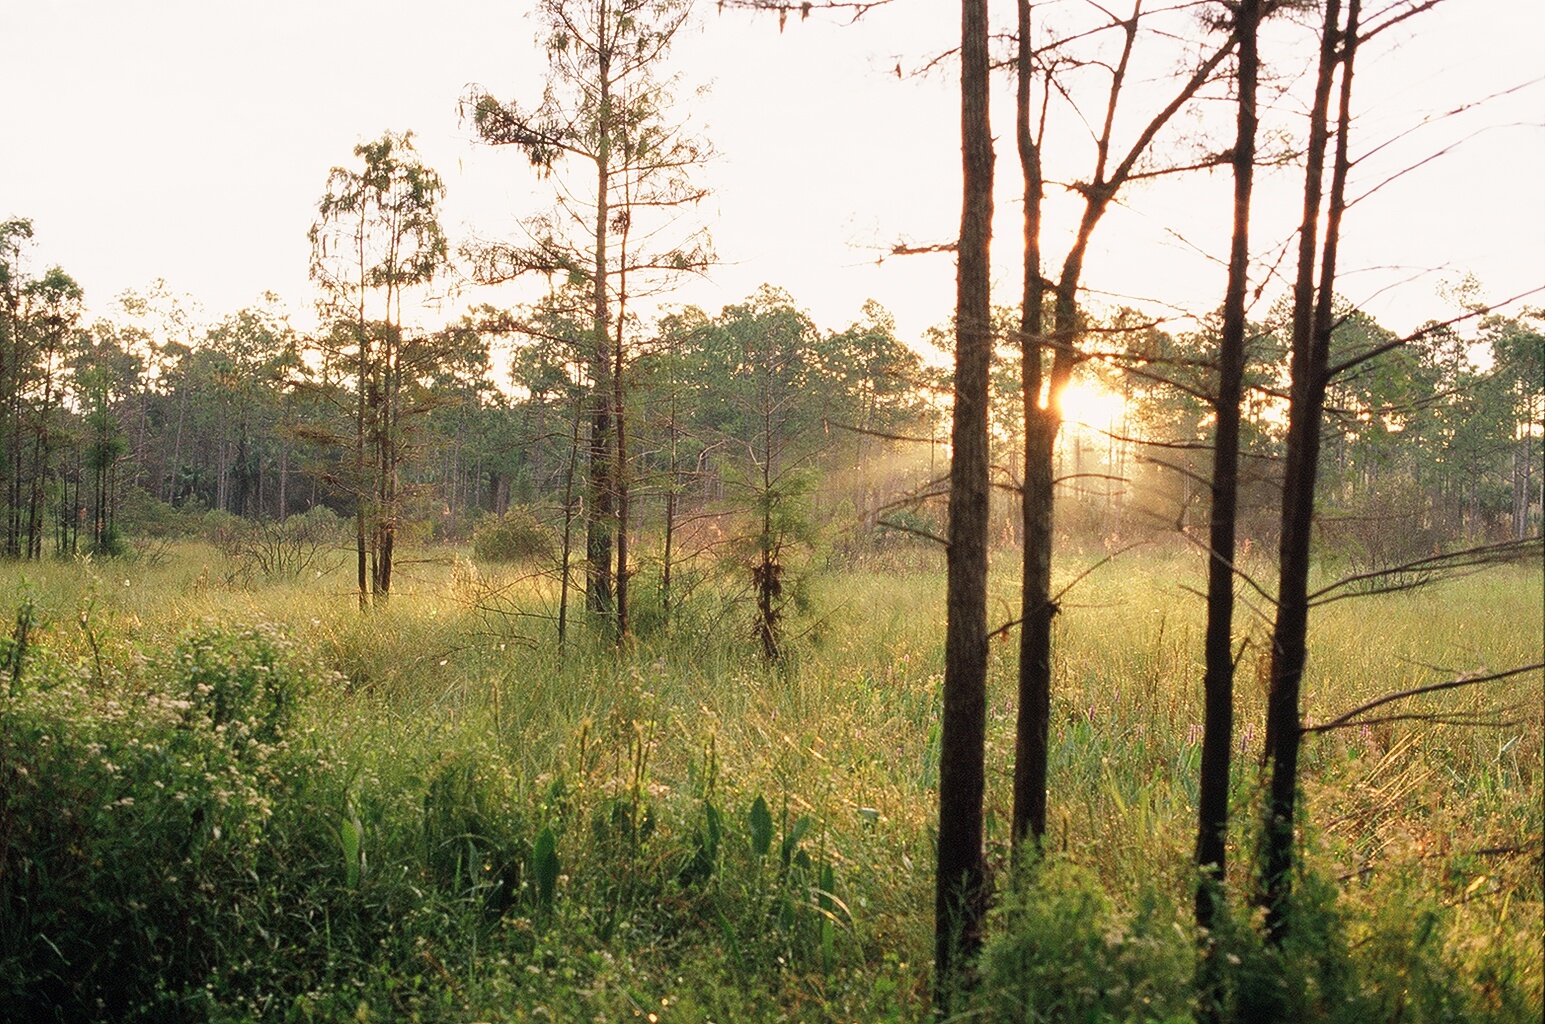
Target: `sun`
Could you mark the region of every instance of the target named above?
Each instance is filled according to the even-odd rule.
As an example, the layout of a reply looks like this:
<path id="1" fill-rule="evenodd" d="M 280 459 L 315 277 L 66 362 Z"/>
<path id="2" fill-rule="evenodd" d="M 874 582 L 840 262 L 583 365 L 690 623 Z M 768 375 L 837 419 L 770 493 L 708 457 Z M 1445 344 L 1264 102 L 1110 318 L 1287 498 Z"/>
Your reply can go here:
<path id="1" fill-rule="evenodd" d="M 1094 383 L 1079 382 L 1071 384 L 1062 392 L 1061 403 L 1064 422 L 1081 426 L 1095 431 L 1110 432 L 1121 419 L 1126 404 L 1121 396 Z"/>

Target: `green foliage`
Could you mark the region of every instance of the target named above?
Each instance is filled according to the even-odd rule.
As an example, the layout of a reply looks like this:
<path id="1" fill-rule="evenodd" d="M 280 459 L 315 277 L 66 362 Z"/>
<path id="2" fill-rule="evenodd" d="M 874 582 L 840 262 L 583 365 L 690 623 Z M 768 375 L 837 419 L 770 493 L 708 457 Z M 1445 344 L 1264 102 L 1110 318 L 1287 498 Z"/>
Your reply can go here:
<path id="1" fill-rule="evenodd" d="M 552 532 L 541 523 L 529 509 L 517 506 L 500 516 L 486 518 L 475 527 L 473 537 L 473 549 L 477 559 L 484 562 L 505 563 L 526 562 L 550 557 L 553 549 Z"/>
<path id="2" fill-rule="evenodd" d="M 139 488 L 128 488 L 118 502 L 118 526 L 130 538 L 184 539 L 198 535 L 199 525 L 195 518 Z"/>
<path id="3" fill-rule="evenodd" d="M 100 578 L 100 565 L 44 562 L 24 586 L 0 576 L 0 602 L 27 612 L 21 683 L 0 709 L 0 1019 L 132 1020 L 559 1019 L 926 1021 L 932 898 L 929 730 L 939 715 L 934 572 L 817 576 L 822 626 L 805 641 L 797 666 L 765 671 L 746 644 L 662 631 L 621 652 L 575 644 L 565 656 L 500 643 L 454 597 L 454 569 L 364 617 L 313 587 L 280 584 L 234 597 L 291 625 L 183 625 L 233 597 L 173 563 L 124 580 Z M 1383 1023 L 1538 1019 L 1537 859 L 1491 852 L 1537 830 L 1538 727 L 1498 736 L 1444 729 L 1314 740 L 1303 750 L 1311 816 L 1337 824 L 1308 845 L 1286 950 L 1267 950 L 1231 876 L 1231 906 L 1212 937 L 1227 1019 Z M 1163 559 L 1089 577 L 1058 638 L 1070 669 L 1053 707 L 1051 848 L 1064 850 L 1001 897 L 972 1019 L 1027 1020 L 1054 1004 L 1071 1020 L 1187 1019 L 1196 949 L 1188 920 L 1195 749 L 1187 684 L 1197 627 L 1186 606 L 1162 599 L 1185 569 Z M 1406 597 L 1327 605 L 1317 667 L 1336 687 L 1327 704 L 1356 703 L 1387 681 L 1389 650 L 1432 662 L 1458 632 L 1498 665 L 1525 656 L 1538 614 L 1538 569 L 1515 566 Z M 989 695 L 990 807 L 1004 807 L 1013 682 L 1004 672 Z M 1255 689 L 1241 686 L 1240 742 L 1254 743 Z M 987 824 L 989 856 L 1004 856 L 1003 812 Z M 323 664 L 358 667 L 352 686 L 342 685 Z"/>
<path id="4" fill-rule="evenodd" d="M 764 798 L 758 795 L 753 802 L 748 813 L 748 828 L 752 854 L 756 857 L 764 857 L 770 852 L 773 835 L 773 822 Z"/>
<path id="5" fill-rule="evenodd" d="M 296 707 L 313 681 L 306 676 L 311 667 L 296 663 L 290 642 L 269 624 L 234 629 L 211 625 L 200 627 L 182 641 L 172 656 L 176 675 L 169 681 L 175 693 L 188 703 L 187 717 L 201 717 L 214 734 L 224 734 L 227 742 L 239 757 L 252 740 L 263 745 L 280 741 L 288 729 Z"/>
<path id="6" fill-rule="evenodd" d="M 5 794 L 0 823 L 0 916 L 0 1016 L 18 1020 L 51 1019 L 56 1012 L 75 1020 L 184 1019 L 203 985 L 265 946 L 263 923 L 248 915 L 289 882 L 278 873 L 303 832 L 271 831 L 283 803 L 307 800 L 315 757 L 291 743 L 283 727 L 306 668 L 282 637 L 266 629 L 226 632 L 210 627 L 189 637 L 170 660 L 153 671 L 158 684 L 149 690 L 101 693 L 91 675 L 46 667 L 31 687 L 5 701 L 0 739 L 0 773 Z"/>
<path id="7" fill-rule="evenodd" d="M 983 955 L 981 1000 L 994 1019 L 1025 1024 L 1053 1024 L 1065 1021 L 1155 1022 L 1189 1020 L 1193 948 L 1172 898 L 1153 888 L 1139 893 L 1134 911 L 1119 911 L 1104 885 L 1092 873 L 1068 860 L 1055 859 L 1026 868 L 1021 879 L 999 902 L 995 932 Z"/>

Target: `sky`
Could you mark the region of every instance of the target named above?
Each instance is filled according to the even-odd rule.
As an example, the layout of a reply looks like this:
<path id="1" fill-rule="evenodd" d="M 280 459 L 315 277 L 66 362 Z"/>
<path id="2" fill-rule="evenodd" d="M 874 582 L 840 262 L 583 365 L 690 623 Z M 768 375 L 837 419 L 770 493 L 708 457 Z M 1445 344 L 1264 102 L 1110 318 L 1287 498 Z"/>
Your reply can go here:
<path id="1" fill-rule="evenodd" d="M 307 234 L 331 166 L 350 163 L 353 145 L 389 131 L 413 130 L 421 156 L 447 183 L 442 220 L 452 240 L 516 238 L 521 221 L 550 207 L 551 185 L 537 180 L 519 153 L 479 145 L 457 115 L 457 101 L 474 82 L 502 98 L 537 99 L 545 68 L 529 3 L 480 0 L 284 0 L 244 5 L 197 0 L 1 0 L 0 216 L 34 221 L 33 271 L 58 263 L 83 285 L 91 311 L 105 314 L 116 295 L 159 279 L 199 301 L 209 322 L 276 291 L 302 327 L 313 317 Z M 954 263 L 948 254 L 882 258 L 895 243 L 922 246 L 952 241 L 959 218 L 958 98 L 954 67 L 912 74 L 958 39 L 958 14 L 934 0 L 894 0 L 855 23 L 819 13 L 802 22 L 701 5 L 670 59 L 679 109 L 717 152 L 698 177 L 713 192 L 698 212 L 712 235 L 720 263 L 667 298 L 715 311 L 767 282 L 783 288 L 826 329 L 846 327 L 871 297 L 892 311 L 905 341 L 948 319 L 953 305 Z M 1455 311 L 1443 290 L 1470 273 L 1493 300 L 1545 285 L 1545 14 L 1539 0 L 1451 0 L 1373 45 L 1358 71 L 1358 152 L 1394 140 L 1358 164 L 1353 194 L 1441 149 L 1449 151 L 1374 192 L 1348 215 L 1341 290 L 1398 331 Z M 1227 175 L 1218 172 L 1143 187 L 1101 227 L 1085 278 L 1106 304 L 1150 298 L 1149 308 L 1179 316 L 1215 308 L 1221 296 L 1231 200 Z M 995 84 L 998 185 L 994 284 L 999 302 L 1016 297 L 1017 191 L 1009 78 Z M 1300 171 L 1286 167 L 1262 173 L 1254 231 L 1263 254 L 1290 238 Z M 1283 27 L 1273 74 L 1302 89 L 1305 33 Z M 1078 158 L 1077 127 L 1058 123 L 1047 149 L 1052 153 Z M 1047 247 L 1058 252 L 1071 207 L 1053 209 Z M 1270 114 L 1291 132 L 1297 99 L 1290 89 Z M 1046 5 L 1048 20 L 1076 21 L 1078 0 Z M 1433 115 L 1522 86 L 1451 119 Z M 516 287 L 486 298 L 514 303 L 531 291 Z M 1139 83 L 1156 91 L 1166 68 Z M 1205 133 L 1205 113 L 1188 126 Z"/>

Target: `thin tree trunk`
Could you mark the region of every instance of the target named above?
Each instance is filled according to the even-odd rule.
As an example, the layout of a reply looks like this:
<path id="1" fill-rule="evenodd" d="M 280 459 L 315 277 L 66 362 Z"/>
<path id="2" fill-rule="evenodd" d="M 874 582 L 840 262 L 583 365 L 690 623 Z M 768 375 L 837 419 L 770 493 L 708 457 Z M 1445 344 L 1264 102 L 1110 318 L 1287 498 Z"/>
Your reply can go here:
<path id="1" fill-rule="evenodd" d="M 1238 497 L 1239 442 L 1245 356 L 1246 306 L 1249 248 L 1249 227 L 1257 124 L 1258 30 L 1261 0 L 1241 0 L 1235 10 L 1235 32 L 1239 41 L 1237 80 L 1237 132 L 1233 153 L 1234 221 L 1219 354 L 1219 370 L 1211 494 L 1206 635 L 1204 645 L 1204 716 L 1195 861 L 1200 873 L 1195 902 L 1195 919 L 1199 929 L 1212 929 L 1222 898 L 1221 888 L 1226 876 L 1226 850 L 1233 713 L 1233 668 L 1232 631 Z"/>
<path id="2" fill-rule="evenodd" d="M 588 511 L 586 550 L 588 562 L 586 600 L 588 610 L 604 615 L 612 611 L 614 598 L 612 568 L 613 547 L 612 526 L 615 514 L 614 488 L 609 471 L 612 459 L 613 403 L 607 280 L 609 271 L 607 248 L 609 225 L 611 99 L 611 48 L 605 44 L 609 31 L 608 7 L 602 2 L 597 38 L 603 43 L 597 47 L 599 96 L 596 212 L 594 234 L 592 343 L 591 363 L 594 375 L 592 390 L 594 397 L 589 455 L 591 507 Z"/>
<path id="3" fill-rule="evenodd" d="M 365 435 L 366 399 L 368 387 L 368 342 L 362 307 L 358 324 L 359 338 L 356 419 L 356 433 L 354 459 L 355 466 L 356 514 L 357 596 L 359 609 L 363 611 L 369 607 L 367 567 L 367 507 L 370 491 L 366 481 L 365 466 Z"/>
<path id="4" fill-rule="evenodd" d="M 677 425 L 678 403 L 675 383 L 672 379 L 668 428 L 670 452 L 669 472 L 666 492 L 661 590 L 662 614 L 667 630 L 670 626 L 671 608 L 671 589 L 680 465 Z"/>
<path id="5" fill-rule="evenodd" d="M 939 820 L 935 904 L 935 1006 L 946 1016 L 971 978 L 971 966 L 981 945 L 987 886 L 983 856 L 983 820 L 987 635 L 986 619 L 987 541 L 989 507 L 988 382 L 993 341 L 990 314 L 990 253 L 994 153 L 990 128 L 986 0 L 962 0 L 961 103 L 963 185 L 961 223 L 957 257 L 956 353 L 947 563 L 947 620 L 939 779 Z"/>
<path id="6" fill-rule="evenodd" d="M 1046 828 L 1046 774 L 1049 719 L 1050 577 L 1050 475 L 1052 438 L 1045 436 L 1049 419 L 1040 406 L 1043 378 L 1042 354 L 1045 288 L 1041 265 L 1040 231 L 1044 186 L 1037 129 L 1032 125 L 1031 88 L 1034 72 L 1030 0 L 1018 0 L 1017 109 L 1017 145 L 1023 181 L 1024 255 L 1020 326 L 1022 416 L 1025 428 L 1023 476 L 1021 483 L 1021 534 L 1022 564 L 1018 702 L 1012 815 L 1015 857 L 1026 840 L 1038 843 Z"/>
<path id="7" fill-rule="evenodd" d="M 761 454 L 761 506 L 762 518 L 759 542 L 759 560 L 753 571 L 757 597 L 758 633 L 764 656 L 770 663 L 781 660 L 777 620 L 778 616 L 777 601 L 781 593 L 781 571 L 772 533 L 772 395 L 771 379 L 773 371 L 771 366 L 764 366 L 762 405 L 763 425 L 763 450 Z"/>
<path id="8" fill-rule="evenodd" d="M 284 443 L 282 433 L 280 439 L 280 447 L 277 518 L 282 523 L 287 519 L 288 509 L 287 487 L 288 473 L 288 446 Z"/>
<path id="9" fill-rule="evenodd" d="M 383 384 L 382 393 L 381 426 L 378 432 L 380 452 L 380 506 L 378 510 L 379 596 L 383 601 L 389 598 L 395 545 L 395 531 L 398 501 L 400 426 L 399 418 L 401 363 L 401 332 L 400 323 L 388 328 L 388 341 L 382 364 Z"/>
<path id="10" fill-rule="evenodd" d="M 629 539 L 629 482 L 628 478 L 626 414 L 624 399 L 624 378 L 625 364 L 624 331 L 626 323 L 627 281 L 627 247 L 631 220 L 624 206 L 618 256 L 619 274 L 618 291 L 619 301 L 616 320 L 612 378 L 615 445 L 614 489 L 617 497 L 615 600 L 616 640 L 620 645 L 629 633 L 628 591 L 629 587 L 628 555 Z"/>
<path id="11" fill-rule="evenodd" d="M 1300 692 L 1307 651 L 1308 581 L 1316 476 L 1325 393 L 1337 248 L 1348 167 L 1349 109 L 1360 0 L 1348 0 L 1346 31 L 1338 32 L 1340 0 L 1328 0 L 1324 22 L 1320 63 L 1311 122 L 1303 219 L 1301 223 L 1298 277 L 1295 286 L 1288 444 L 1286 455 L 1279 564 L 1279 592 L 1273 642 L 1266 738 L 1271 777 L 1264 826 L 1260 900 L 1265 905 L 1268 940 L 1279 947 L 1285 936 L 1291 888 L 1299 749 L 1301 737 Z M 1314 286 L 1316 227 L 1321 203 L 1324 160 L 1329 141 L 1328 110 L 1336 64 L 1342 67 L 1337 145 L 1317 294 Z"/>
<path id="12" fill-rule="evenodd" d="M 577 395 L 575 402 L 575 414 L 571 436 L 569 456 L 565 474 L 564 513 L 564 525 L 562 535 L 560 563 L 560 598 L 557 621 L 557 638 L 560 655 L 564 648 L 567 636 L 567 622 L 568 594 L 570 586 L 570 568 L 572 549 L 572 529 L 574 518 L 574 481 L 579 448 L 580 427 L 583 419 L 583 399 Z"/>
<path id="13" fill-rule="evenodd" d="M 168 504 L 176 504 L 177 494 L 177 479 L 180 467 L 181 446 L 187 399 L 186 378 L 178 392 L 178 412 L 177 423 L 174 433 L 174 440 L 171 464 L 169 468 L 166 500 Z"/>
<path id="14" fill-rule="evenodd" d="M 1051 679 L 1051 622 L 1058 611 L 1049 593 L 1058 451 L 1055 443 L 1062 423 L 1061 399 L 1077 363 L 1082 321 L 1076 301 L 1085 259 L 1094 231 L 1162 127 L 1191 99 L 1233 47 L 1232 36 L 1208 56 L 1148 123 L 1122 158 L 1112 166 L 1111 139 L 1141 16 L 1142 0 L 1134 0 L 1132 13 L 1121 25 L 1124 37 L 1122 55 L 1113 68 L 1103 126 L 1097 142 L 1097 160 L 1087 183 L 1080 187 L 1085 204 L 1078 230 L 1065 259 L 1054 292 L 1051 368 L 1043 407 L 1036 402 L 1042 387 L 1039 349 L 1048 345 L 1041 323 L 1032 323 L 1022 314 L 1022 323 L 1034 328 L 1027 336 L 1038 341 L 1035 365 L 1025 368 L 1029 376 L 1024 385 L 1033 390 L 1025 426 L 1024 523 L 1019 694 L 1021 702 L 1017 724 L 1014 815 L 1016 835 L 1035 838 L 1044 834 L 1047 778 L 1046 735 Z M 1037 301 L 1033 290 L 1047 286 L 1026 281 L 1031 304 Z M 1042 315 L 1029 308 L 1029 318 Z"/>
<path id="15" fill-rule="evenodd" d="M 40 560 L 42 551 L 44 504 L 44 484 L 51 458 L 51 435 L 49 423 L 52 412 L 53 390 L 52 386 L 53 350 L 51 345 L 44 352 L 43 402 L 40 408 L 36 438 L 33 453 L 33 466 L 28 518 L 27 559 Z"/>

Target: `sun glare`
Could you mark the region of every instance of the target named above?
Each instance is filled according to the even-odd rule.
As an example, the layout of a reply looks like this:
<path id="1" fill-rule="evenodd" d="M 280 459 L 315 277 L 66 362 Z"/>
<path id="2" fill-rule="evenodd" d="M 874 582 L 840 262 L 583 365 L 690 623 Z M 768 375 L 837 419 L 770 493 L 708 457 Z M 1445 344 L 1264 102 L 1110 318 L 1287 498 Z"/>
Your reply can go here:
<path id="1" fill-rule="evenodd" d="M 1062 394 L 1062 406 L 1064 421 L 1098 431 L 1112 431 L 1123 415 L 1124 401 L 1122 397 L 1095 384 L 1079 382 L 1069 385 Z"/>

